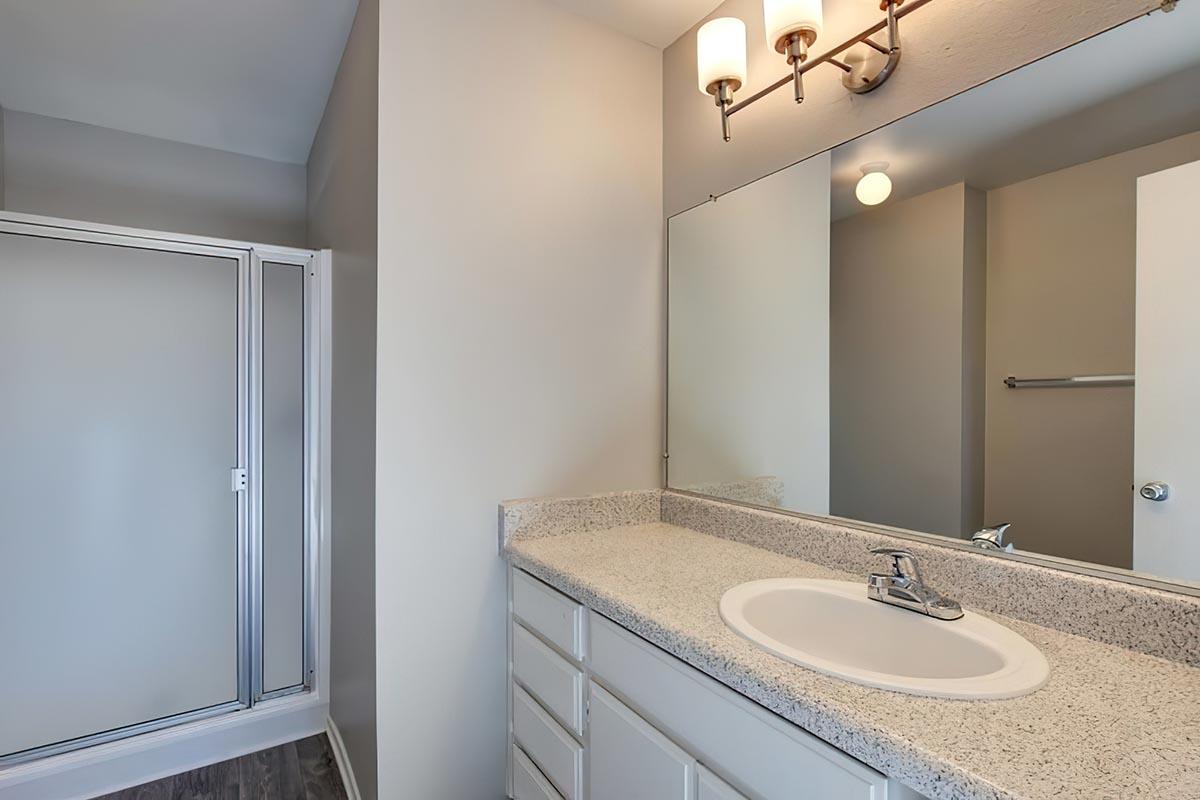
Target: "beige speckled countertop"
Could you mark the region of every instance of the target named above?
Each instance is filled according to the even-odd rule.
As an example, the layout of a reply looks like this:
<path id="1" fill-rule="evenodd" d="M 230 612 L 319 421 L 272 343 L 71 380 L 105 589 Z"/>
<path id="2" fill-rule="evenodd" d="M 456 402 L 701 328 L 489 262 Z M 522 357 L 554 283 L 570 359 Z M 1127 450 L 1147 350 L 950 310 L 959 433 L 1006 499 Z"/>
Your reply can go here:
<path id="1" fill-rule="evenodd" d="M 752 579 L 787 576 L 855 580 L 864 578 L 669 524 L 648 523 L 595 531 L 510 541 L 504 548 L 511 561 L 660 647 L 862 761 L 937 800 L 1009 798 L 1197 800 L 1200 796 L 1200 669 L 1012 619 L 988 614 L 1038 645 L 1051 665 L 1048 685 L 1030 696 L 1005 701 L 963 701 L 923 698 L 859 686 L 788 663 L 756 647 L 727 628 L 718 614 L 718 600 L 727 588 Z"/>

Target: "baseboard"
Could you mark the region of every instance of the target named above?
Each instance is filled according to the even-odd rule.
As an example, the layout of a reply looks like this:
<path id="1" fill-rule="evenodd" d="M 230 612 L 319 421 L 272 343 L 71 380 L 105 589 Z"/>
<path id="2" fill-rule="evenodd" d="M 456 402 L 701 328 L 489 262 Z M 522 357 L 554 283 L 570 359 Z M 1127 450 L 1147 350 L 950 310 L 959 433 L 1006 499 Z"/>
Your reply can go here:
<path id="1" fill-rule="evenodd" d="M 326 723 L 326 732 L 349 800 L 361 800 L 360 794 L 349 757 L 339 729 L 333 719 L 329 716 Z"/>
<path id="2" fill-rule="evenodd" d="M 0 770 L 0 797 L 4 800 L 84 800 L 240 756 L 319 733 L 324 729 L 329 706 L 314 695 L 300 694 L 262 703 L 251 710 L 241 711 L 56 756 Z"/>

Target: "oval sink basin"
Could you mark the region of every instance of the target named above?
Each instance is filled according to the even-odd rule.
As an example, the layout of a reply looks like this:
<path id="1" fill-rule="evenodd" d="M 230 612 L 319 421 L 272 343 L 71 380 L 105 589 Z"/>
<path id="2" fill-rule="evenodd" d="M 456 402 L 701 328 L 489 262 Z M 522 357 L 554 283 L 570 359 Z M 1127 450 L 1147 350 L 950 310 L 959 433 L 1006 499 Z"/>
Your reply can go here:
<path id="1" fill-rule="evenodd" d="M 868 599 L 865 583 L 784 578 L 748 582 L 728 590 L 720 600 L 720 614 L 727 625 L 753 643 L 789 661 L 823 673 L 873 687 L 926 696 L 963 699 L 1005 699 L 1037 691 L 1047 680 L 1050 668 L 1040 650 L 1012 630 L 968 610 L 959 620 L 945 621 Z"/>

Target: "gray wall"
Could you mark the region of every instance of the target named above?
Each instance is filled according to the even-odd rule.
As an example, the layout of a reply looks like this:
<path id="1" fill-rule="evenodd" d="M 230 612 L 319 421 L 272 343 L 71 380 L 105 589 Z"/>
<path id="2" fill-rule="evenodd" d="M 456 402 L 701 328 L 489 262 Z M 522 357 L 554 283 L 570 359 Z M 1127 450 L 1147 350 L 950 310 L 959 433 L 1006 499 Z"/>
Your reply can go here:
<path id="1" fill-rule="evenodd" d="M 342 735 L 360 792 L 368 800 L 377 796 L 375 633 L 375 389 L 376 325 L 379 6 L 377 0 L 361 0 L 346 49 L 308 163 L 308 243 L 312 248 L 333 248 L 332 502 L 331 675 L 330 715 Z"/>
<path id="2" fill-rule="evenodd" d="M 984 320 L 982 316 L 984 203 L 979 191 L 958 184 L 845 218 L 831 226 L 831 469 L 830 512 L 834 515 L 958 537 L 978 520 L 981 505 L 982 417 L 981 363 Z"/>
<path id="3" fill-rule="evenodd" d="M 5 210 L 124 226 L 295 246 L 305 244 L 305 167 L 216 150 L 6 109 L 4 113 L 4 206 Z"/>
<path id="4" fill-rule="evenodd" d="M 722 142 L 718 115 L 710 97 L 700 94 L 696 84 L 695 26 L 665 50 L 663 64 L 664 207 L 667 214 L 673 214 L 865 132 L 1159 6 L 1161 0 L 1059 0 L 1050 4 L 1041 0 L 958 0 L 930 4 L 901 22 L 905 45 L 903 65 L 886 87 L 867 96 L 853 96 L 842 88 L 837 70 L 819 66 L 806 79 L 807 99 L 799 109 L 784 88 L 732 118 L 733 142 Z M 726 0 L 707 17 L 737 16 L 747 23 L 749 70 L 747 86 L 734 99 L 746 97 L 787 73 L 787 64 L 765 41 L 761 0 Z M 820 53 L 881 19 L 878 3 L 861 0 L 825 0 L 825 31 L 813 50 Z"/>
<path id="5" fill-rule="evenodd" d="M 1125 567 L 1132 565 L 1133 390 L 1129 388 L 1017 391 L 1002 386 L 1003 377 L 1134 372 L 1134 296 L 1136 281 L 1136 177 L 1200 158 L 1200 132 L 1033 178 L 988 192 L 987 379 L 986 514 L 989 522 L 1013 521 L 1012 539 L 1022 549 Z"/>

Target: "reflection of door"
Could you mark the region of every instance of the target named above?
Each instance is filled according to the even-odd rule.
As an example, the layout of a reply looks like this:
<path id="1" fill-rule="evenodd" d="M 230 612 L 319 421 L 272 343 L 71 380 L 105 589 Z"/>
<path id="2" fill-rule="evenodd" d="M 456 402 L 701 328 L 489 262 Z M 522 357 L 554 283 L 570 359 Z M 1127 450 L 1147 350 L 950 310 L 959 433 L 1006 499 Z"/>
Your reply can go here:
<path id="1" fill-rule="evenodd" d="M 1200 161 L 1142 177 L 1138 179 L 1135 433 L 1134 490 L 1156 481 L 1169 485 L 1168 497 L 1160 502 L 1135 496 L 1134 570 L 1200 582 L 1200 312 L 1200 234 L 1196 226 Z"/>

